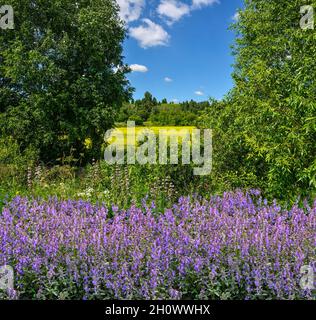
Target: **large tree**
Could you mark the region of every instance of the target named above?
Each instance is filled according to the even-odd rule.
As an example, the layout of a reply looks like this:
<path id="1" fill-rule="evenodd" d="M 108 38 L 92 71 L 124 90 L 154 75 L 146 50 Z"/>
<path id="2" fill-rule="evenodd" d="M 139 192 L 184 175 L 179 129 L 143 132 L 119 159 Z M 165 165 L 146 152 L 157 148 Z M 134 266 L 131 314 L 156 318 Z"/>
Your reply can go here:
<path id="1" fill-rule="evenodd" d="M 89 137 L 92 144 L 90 155 L 100 152 L 104 131 L 113 125 L 115 112 L 123 102 L 129 99 L 131 90 L 125 74 L 130 70 L 123 64 L 122 45 L 126 32 L 123 22 L 119 19 L 118 12 L 119 8 L 114 0 L 10 0 L 14 10 L 15 30 L 0 30 L 0 122 L 3 134 L 9 135 L 19 143 L 22 149 L 32 147 L 38 151 L 41 159 L 47 162 L 52 162 L 64 155 L 87 155 L 85 141 Z"/>
<path id="2" fill-rule="evenodd" d="M 243 140 L 243 152 L 248 151 L 243 155 L 244 165 L 255 164 L 257 177 L 266 183 L 268 191 L 280 197 L 290 194 L 308 191 L 316 188 L 316 86 L 315 82 L 316 72 L 316 31 L 311 29 L 301 29 L 300 22 L 302 17 L 301 6 L 307 4 L 299 0 L 245 0 L 245 8 L 240 14 L 236 29 L 239 36 L 235 45 L 236 65 L 234 76 L 236 84 L 234 91 L 234 124 L 239 140 Z M 316 8 L 316 0 L 307 1 Z"/>
<path id="3" fill-rule="evenodd" d="M 316 75 L 316 30 L 301 28 L 300 21 L 306 27 L 306 20 L 303 16 L 306 12 L 301 13 L 301 6 L 305 4 L 298 0 L 244 0 L 244 9 L 240 11 L 238 20 L 234 27 L 237 33 L 237 38 L 233 49 L 236 59 L 234 73 L 235 87 L 221 103 L 213 103 L 202 119 L 202 125 L 210 125 L 214 131 L 213 174 L 214 179 L 226 187 L 257 187 L 263 189 L 268 196 L 287 199 L 294 198 L 299 194 L 305 195 L 316 193 Z M 316 10 L 316 0 L 309 1 Z"/>

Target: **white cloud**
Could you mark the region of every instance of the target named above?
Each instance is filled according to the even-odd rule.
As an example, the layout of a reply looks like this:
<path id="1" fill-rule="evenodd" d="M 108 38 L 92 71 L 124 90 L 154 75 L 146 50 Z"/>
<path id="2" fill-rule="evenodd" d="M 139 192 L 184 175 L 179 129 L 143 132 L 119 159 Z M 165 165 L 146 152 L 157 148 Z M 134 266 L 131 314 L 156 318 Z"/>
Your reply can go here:
<path id="1" fill-rule="evenodd" d="M 174 103 L 179 103 L 179 99 L 172 99 L 171 101 Z"/>
<path id="2" fill-rule="evenodd" d="M 134 21 L 139 19 L 144 8 L 145 4 L 145 0 L 116 0 L 120 8 L 120 18 L 126 22 L 129 22 Z"/>
<path id="3" fill-rule="evenodd" d="M 205 94 L 201 91 L 195 91 L 195 94 L 199 96 L 203 96 Z"/>
<path id="4" fill-rule="evenodd" d="M 240 13 L 238 12 L 237 12 L 233 15 L 232 19 L 236 22 L 238 22 L 238 21 L 240 17 Z"/>
<path id="5" fill-rule="evenodd" d="M 166 77 L 164 79 L 165 82 L 171 82 L 174 80 L 170 79 L 172 78 Z"/>
<path id="6" fill-rule="evenodd" d="M 179 0 L 160 0 L 160 3 L 157 9 L 158 14 L 162 17 L 166 18 L 169 25 L 171 25 L 175 22 L 179 20 L 184 16 L 189 15 L 191 11 L 195 10 L 200 9 L 203 7 L 210 6 L 214 4 L 218 4 L 221 2 L 218 0 L 192 0 L 192 4 L 190 5 L 184 3 Z"/>
<path id="7" fill-rule="evenodd" d="M 159 0 L 160 2 L 156 10 L 160 17 L 164 18 L 169 26 L 183 17 L 189 15 L 191 11 L 199 9 L 206 6 L 210 6 L 214 4 L 219 4 L 220 0 L 190 0 L 191 4 L 184 3 L 183 0 Z M 141 47 L 145 48 L 157 46 L 163 46 L 167 45 L 170 39 L 170 36 L 166 30 L 160 25 L 147 18 L 142 20 L 143 23 L 137 27 L 131 27 L 129 30 L 130 36 L 136 39 Z M 128 24 L 131 22 L 139 20 L 144 10 L 146 4 L 146 0 L 116 0 L 120 8 L 120 17 Z"/>
<path id="8" fill-rule="evenodd" d="M 153 47 L 154 46 L 167 45 L 170 38 L 169 34 L 159 25 L 153 22 L 149 19 L 143 19 L 144 24 L 138 27 L 132 28 L 130 28 L 130 35 L 138 41 L 139 45 L 143 48 Z"/>
<path id="9" fill-rule="evenodd" d="M 210 6 L 214 4 L 218 4 L 221 2 L 218 0 L 192 0 L 192 8 L 194 9 L 198 9 L 205 6 Z"/>
<path id="10" fill-rule="evenodd" d="M 129 66 L 133 73 L 134 72 L 141 72 L 143 73 L 148 72 L 148 68 L 146 66 L 137 64 L 133 64 Z"/>
<path id="11" fill-rule="evenodd" d="M 173 0 L 162 0 L 157 9 L 157 12 L 162 16 L 167 18 L 168 22 L 168 24 L 171 24 L 179 20 L 184 16 L 189 14 L 190 12 L 190 7 L 186 4 L 179 1 Z"/>

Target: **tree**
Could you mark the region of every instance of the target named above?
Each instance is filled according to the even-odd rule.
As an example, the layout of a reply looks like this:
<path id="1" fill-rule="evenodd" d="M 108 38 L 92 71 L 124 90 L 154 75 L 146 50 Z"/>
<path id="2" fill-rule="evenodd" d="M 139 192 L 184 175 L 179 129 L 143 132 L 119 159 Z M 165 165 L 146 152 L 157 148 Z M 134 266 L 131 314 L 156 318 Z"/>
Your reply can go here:
<path id="1" fill-rule="evenodd" d="M 234 134 L 229 137 L 241 146 L 238 150 L 241 159 L 240 164 L 243 169 L 256 168 L 254 172 L 258 179 L 265 183 L 267 192 L 281 198 L 300 193 L 307 193 L 316 187 L 316 106 L 315 101 L 316 89 L 315 82 L 316 64 L 315 57 L 316 53 L 315 38 L 316 34 L 314 30 L 302 30 L 299 24 L 301 17 L 300 13 L 301 1 L 297 0 L 290 1 L 284 0 L 245 0 L 245 10 L 240 12 L 239 19 L 235 26 L 238 36 L 234 50 L 236 57 L 236 62 L 234 76 L 236 86 L 233 91 L 232 111 L 225 111 L 236 116 L 231 119 L 230 128 L 234 128 Z M 316 0 L 308 2 L 316 6 Z"/>
<path id="2" fill-rule="evenodd" d="M 164 98 L 163 100 L 162 98 L 161 104 L 167 104 L 168 102 L 166 98 Z"/>
<path id="3" fill-rule="evenodd" d="M 148 119 L 154 107 L 158 105 L 157 99 L 155 97 L 154 98 L 150 92 L 146 91 L 144 95 L 144 98 L 135 102 L 135 110 L 137 117 L 142 119 L 142 122 L 146 122 Z"/>
<path id="4" fill-rule="evenodd" d="M 87 155 L 84 142 L 87 137 L 93 141 L 93 148 L 89 156 L 100 154 L 104 132 L 113 125 L 116 112 L 124 101 L 129 101 L 131 90 L 125 74 L 130 70 L 123 62 L 122 43 L 126 34 L 125 27 L 118 15 L 119 8 L 114 0 L 66 0 L 62 1 L 56 0 L 47 1 L 33 0 L 13 0 L 9 3 L 14 7 L 15 29 L 0 32 L 0 124 L 4 134 L 12 136 L 24 150 L 31 146 L 37 150 L 41 159 L 47 162 L 53 162 L 59 157 L 69 154 L 71 149 L 76 156 Z"/>

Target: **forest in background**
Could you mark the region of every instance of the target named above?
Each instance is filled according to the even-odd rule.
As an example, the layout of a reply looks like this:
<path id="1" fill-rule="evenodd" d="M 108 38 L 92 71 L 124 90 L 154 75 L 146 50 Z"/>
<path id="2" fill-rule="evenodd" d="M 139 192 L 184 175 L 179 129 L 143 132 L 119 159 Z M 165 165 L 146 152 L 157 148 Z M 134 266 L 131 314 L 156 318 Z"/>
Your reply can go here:
<path id="1" fill-rule="evenodd" d="M 237 35 L 232 50 L 235 60 L 233 75 L 235 86 L 221 101 L 169 103 L 165 100 L 159 102 L 148 91 L 142 100 L 132 101 L 133 90 L 126 77 L 129 67 L 123 63 L 122 46 L 126 33 L 125 25 L 117 16 L 118 6 L 111 0 L 95 0 L 87 7 L 85 2 L 80 2 L 79 9 L 71 0 L 61 3 L 54 1 L 49 5 L 39 3 L 29 12 L 29 1 L 11 1 L 15 8 L 15 31 L 1 32 L 0 71 L 0 116 L 1 130 L 0 169 L 2 194 L 28 193 L 29 180 L 35 180 L 37 170 L 64 182 L 70 177 L 80 184 L 94 164 L 105 166 L 102 161 L 104 146 L 103 135 L 106 130 L 129 120 L 135 121 L 137 125 L 151 125 L 196 126 L 200 128 L 210 128 L 214 131 L 213 170 L 210 176 L 192 179 L 190 184 L 185 180 L 183 185 L 179 185 L 178 173 L 192 178 L 191 167 L 164 167 L 156 169 L 170 180 L 180 194 L 195 192 L 205 194 L 221 193 L 226 190 L 258 188 L 269 198 L 277 198 L 285 202 L 293 202 L 299 197 L 314 198 L 316 182 L 315 50 L 315 30 L 299 28 L 301 1 L 246 1 L 237 22 L 231 26 Z M 68 12 L 66 19 L 58 19 L 64 12 Z M 147 168 L 139 168 L 140 173 Z M 110 21 L 105 26 L 103 21 Z"/>

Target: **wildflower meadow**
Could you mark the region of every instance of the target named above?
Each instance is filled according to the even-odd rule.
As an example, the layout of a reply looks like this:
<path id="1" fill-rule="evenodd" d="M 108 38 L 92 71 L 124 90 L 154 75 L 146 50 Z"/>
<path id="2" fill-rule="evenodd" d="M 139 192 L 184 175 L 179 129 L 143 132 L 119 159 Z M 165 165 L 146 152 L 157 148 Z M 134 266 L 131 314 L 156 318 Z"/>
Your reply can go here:
<path id="1" fill-rule="evenodd" d="M 154 202 L 138 206 L 134 205 L 124 210 L 80 200 L 59 201 L 56 197 L 46 200 L 17 197 L 4 206 L 0 222 L 0 264 L 12 265 L 16 273 L 15 288 L 10 294 L 12 298 L 35 299 L 212 299 L 312 299 L 312 291 L 300 286 L 301 268 L 315 259 L 316 200 L 310 207 L 307 203 L 301 208 L 295 205 L 287 211 L 276 203 L 268 205 L 256 189 L 245 193 L 240 191 L 225 193 L 207 200 L 200 197 L 181 197 L 178 202 L 163 212 L 157 212 Z"/>

